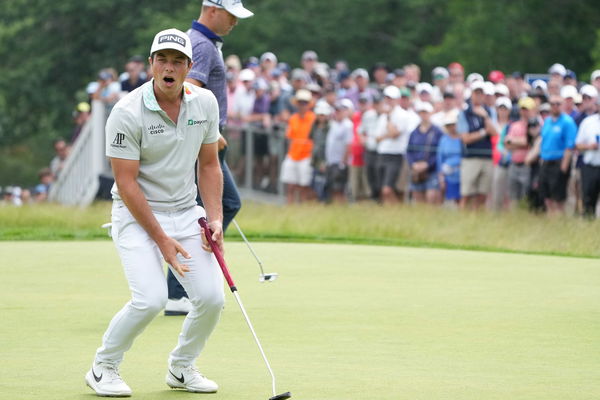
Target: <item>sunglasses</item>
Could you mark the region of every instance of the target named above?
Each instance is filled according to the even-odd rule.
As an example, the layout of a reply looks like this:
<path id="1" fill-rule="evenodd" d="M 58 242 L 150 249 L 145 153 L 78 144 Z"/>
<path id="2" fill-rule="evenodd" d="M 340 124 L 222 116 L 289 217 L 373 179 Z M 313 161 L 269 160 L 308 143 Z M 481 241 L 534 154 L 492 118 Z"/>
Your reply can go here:
<path id="1" fill-rule="evenodd" d="M 560 106 L 563 104 L 560 102 L 551 102 L 550 105 L 553 106 Z"/>

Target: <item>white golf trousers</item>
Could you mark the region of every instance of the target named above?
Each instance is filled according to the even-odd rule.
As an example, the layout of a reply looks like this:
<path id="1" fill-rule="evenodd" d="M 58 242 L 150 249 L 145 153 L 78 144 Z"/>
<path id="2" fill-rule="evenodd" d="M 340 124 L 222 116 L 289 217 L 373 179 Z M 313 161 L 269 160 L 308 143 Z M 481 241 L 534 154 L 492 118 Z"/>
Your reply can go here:
<path id="1" fill-rule="evenodd" d="M 113 317 L 103 337 L 102 346 L 97 350 L 96 361 L 118 365 L 122 360 L 125 352 L 130 348 L 134 340 L 164 307 L 167 300 L 167 285 L 163 267 L 164 260 L 157 245 L 137 222 L 123 203 L 114 202 L 112 212 L 112 237 L 120 257 L 132 296 L 131 300 Z M 190 269 L 183 278 L 173 270 L 173 272 L 186 291 L 193 306 L 192 310 L 184 320 L 177 346 L 170 354 L 169 361 L 172 365 L 193 365 L 218 322 L 224 302 L 223 277 L 215 257 L 202 249 L 201 233 L 197 220 L 206 214 L 202 207 L 196 206 L 184 210 L 173 212 L 153 212 L 156 218 L 167 235 L 180 242 L 184 249 L 191 255 L 191 259 L 186 259 L 179 255 L 180 262 L 185 263 Z"/>

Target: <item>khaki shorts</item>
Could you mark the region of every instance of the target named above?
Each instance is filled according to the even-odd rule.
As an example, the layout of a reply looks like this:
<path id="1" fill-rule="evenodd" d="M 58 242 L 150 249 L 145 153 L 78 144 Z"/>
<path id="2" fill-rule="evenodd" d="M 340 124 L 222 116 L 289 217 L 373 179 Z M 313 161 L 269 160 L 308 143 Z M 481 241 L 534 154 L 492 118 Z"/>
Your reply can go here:
<path id="1" fill-rule="evenodd" d="M 313 169 L 311 165 L 311 157 L 298 161 L 293 160 L 287 155 L 281 166 L 280 180 L 286 184 L 292 184 L 302 186 L 310 186 L 312 179 Z"/>
<path id="2" fill-rule="evenodd" d="M 483 158 L 464 158 L 461 160 L 460 175 L 460 185 L 461 196 L 470 196 L 479 194 L 488 195 L 491 190 L 493 174 L 493 163 L 491 159 Z"/>

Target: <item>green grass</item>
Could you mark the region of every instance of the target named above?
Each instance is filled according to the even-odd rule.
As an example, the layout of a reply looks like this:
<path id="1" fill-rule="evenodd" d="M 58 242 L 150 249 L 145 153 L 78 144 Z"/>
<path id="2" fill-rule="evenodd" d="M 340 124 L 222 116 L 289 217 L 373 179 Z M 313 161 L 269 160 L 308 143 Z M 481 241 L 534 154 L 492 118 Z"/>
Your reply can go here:
<path id="1" fill-rule="evenodd" d="M 600 222 L 571 217 L 553 218 L 531 214 L 521 210 L 501 214 L 489 212 L 465 212 L 436 208 L 413 206 L 401 206 L 385 208 L 370 204 L 328 207 L 314 204 L 298 206 L 277 206 L 257 204 L 246 202 L 237 218 L 245 234 L 253 240 L 279 240 L 321 242 L 335 242 L 485 250 L 590 257 L 600 257 L 600 246 L 596 245 Z M 106 231 L 99 227 L 110 219 L 110 203 L 97 203 L 88 209 L 70 208 L 52 205 L 17 208 L 8 207 L 0 208 L 0 240 L 22 240 L 107 239 Z M 228 230 L 228 239 L 240 240 L 235 227 Z"/>
<path id="2" fill-rule="evenodd" d="M 294 399 L 360 400 L 371 399 L 417 400 L 456 399 L 466 400 L 597 399 L 600 390 L 600 267 L 595 259 L 383 246 L 325 244 L 255 243 L 254 247 L 263 260 L 267 272 L 278 272 L 281 278 L 273 283 L 259 284 L 257 266 L 242 242 L 227 243 L 227 259 L 248 311 L 278 377 L 278 392 L 292 391 Z M 128 299 L 128 290 L 113 246 L 109 241 L 4 242 L 0 242 L 1 327 L 0 342 L 0 399 L 94 399 L 82 381 L 110 318 Z M 182 318 L 157 316 L 127 354 L 121 370 L 137 399 L 267 399 L 270 395 L 270 379 L 234 299 L 227 293 L 228 301 L 220 323 L 198 363 L 203 371 L 222 385 L 218 394 L 205 396 L 169 391 L 164 382 L 167 353 L 174 347 Z"/>

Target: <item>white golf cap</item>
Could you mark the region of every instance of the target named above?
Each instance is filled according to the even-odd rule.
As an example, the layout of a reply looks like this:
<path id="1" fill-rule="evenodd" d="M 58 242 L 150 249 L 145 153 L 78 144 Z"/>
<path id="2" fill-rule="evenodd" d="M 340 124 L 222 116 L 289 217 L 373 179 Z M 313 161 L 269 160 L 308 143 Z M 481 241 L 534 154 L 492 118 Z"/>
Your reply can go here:
<path id="1" fill-rule="evenodd" d="M 242 19 L 251 17 L 255 14 L 244 7 L 241 0 L 203 0 L 203 6 L 222 8 L 237 18 Z"/>
<path id="2" fill-rule="evenodd" d="M 472 83 L 477 81 L 482 82 L 484 82 L 484 79 L 482 75 L 478 73 L 472 73 L 468 75 L 466 79 L 467 83 L 472 84 Z"/>
<path id="3" fill-rule="evenodd" d="M 354 106 L 353 102 L 349 99 L 348 98 L 344 98 L 340 100 L 339 103 L 340 106 L 349 110 L 352 111 L 354 110 Z"/>
<path id="4" fill-rule="evenodd" d="M 171 29 L 163 30 L 155 35 L 150 51 L 150 55 L 154 54 L 157 51 L 167 49 L 171 49 L 176 50 L 182 53 L 190 59 L 193 59 L 193 54 L 191 42 L 187 34 L 177 29 L 173 28 Z"/>
<path id="5" fill-rule="evenodd" d="M 495 85 L 494 83 L 490 81 L 486 81 L 485 83 L 484 81 L 484 91 L 485 95 L 494 96 L 496 91 L 495 89 Z"/>
<path id="6" fill-rule="evenodd" d="M 458 110 L 453 110 L 451 111 L 446 113 L 443 119 L 443 125 L 449 125 L 456 124 L 458 120 Z"/>
<path id="7" fill-rule="evenodd" d="M 241 81 L 253 81 L 256 77 L 256 75 L 254 71 L 250 69 L 244 69 L 239 73 L 238 78 Z"/>
<path id="8" fill-rule="evenodd" d="M 580 90 L 580 94 L 583 96 L 588 96 L 594 98 L 598 97 L 598 91 L 593 85 L 587 84 L 583 86 L 582 86 Z"/>
<path id="9" fill-rule="evenodd" d="M 500 94 L 500 95 L 508 97 L 510 93 L 508 88 L 505 84 L 499 83 L 495 85 L 495 94 Z"/>
<path id="10" fill-rule="evenodd" d="M 549 68 L 548 73 L 553 74 L 557 74 L 563 77 L 567 74 L 567 71 L 565 66 L 559 63 L 555 63 Z"/>
<path id="11" fill-rule="evenodd" d="M 391 85 L 386 87 L 383 91 L 383 95 L 392 99 L 397 99 L 401 96 L 400 89 L 395 86 Z"/>
<path id="12" fill-rule="evenodd" d="M 415 112 L 426 112 L 431 113 L 434 111 L 433 107 L 429 102 L 423 101 L 419 101 L 414 105 Z"/>
<path id="13" fill-rule="evenodd" d="M 575 86 L 571 85 L 566 85 L 561 88 L 560 92 L 560 96 L 565 99 L 569 98 L 576 99 L 578 94 L 577 88 Z"/>
<path id="14" fill-rule="evenodd" d="M 591 75 L 591 80 L 592 82 L 599 78 L 600 78 L 600 69 L 596 69 L 598 70 L 594 70 Z"/>
<path id="15" fill-rule="evenodd" d="M 432 72 L 432 76 L 434 80 L 445 79 L 449 77 L 449 73 L 447 69 L 443 67 L 439 66 L 435 68 L 434 68 Z"/>
<path id="16" fill-rule="evenodd" d="M 314 109 L 314 113 L 318 115 L 323 115 L 327 116 L 331 114 L 332 112 L 332 107 L 324 100 L 320 100 L 316 105 Z"/>
<path id="17" fill-rule="evenodd" d="M 477 80 L 473 82 L 472 82 L 470 86 L 471 92 L 473 92 L 477 90 L 482 90 L 480 91 L 485 92 L 485 83 L 482 81 Z"/>
<path id="18" fill-rule="evenodd" d="M 547 90 L 547 84 L 544 80 L 540 79 L 536 79 L 538 80 L 534 80 L 531 85 L 533 89 L 542 89 L 545 93 Z"/>
<path id="19" fill-rule="evenodd" d="M 426 92 L 430 94 L 430 95 L 433 94 L 433 89 L 432 85 L 427 82 L 421 82 L 416 85 L 416 92 L 420 94 L 421 93 Z"/>
<path id="20" fill-rule="evenodd" d="M 511 100 L 507 97 L 505 97 L 504 96 L 496 99 L 495 105 L 497 108 L 501 107 L 505 107 L 506 109 L 511 110 L 512 108 L 512 104 Z"/>

